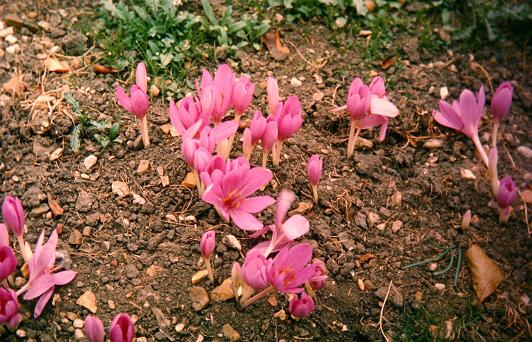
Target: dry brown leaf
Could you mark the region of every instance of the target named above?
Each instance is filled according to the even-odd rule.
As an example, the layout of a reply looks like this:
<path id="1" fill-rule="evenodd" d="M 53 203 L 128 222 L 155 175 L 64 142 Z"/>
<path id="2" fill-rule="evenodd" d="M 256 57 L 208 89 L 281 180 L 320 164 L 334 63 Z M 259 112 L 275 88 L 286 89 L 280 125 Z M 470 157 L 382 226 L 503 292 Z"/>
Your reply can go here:
<path id="1" fill-rule="evenodd" d="M 498 285 L 504 280 L 504 275 L 497 265 L 479 246 L 474 244 L 470 246 L 466 253 L 466 258 L 468 265 L 471 270 L 473 283 L 473 287 L 477 296 L 481 302 L 497 289 Z"/>
<path id="2" fill-rule="evenodd" d="M 381 63 L 381 68 L 385 70 L 389 69 L 389 68 L 395 64 L 396 58 L 397 57 L 393 56 L 388 58 L 382 62 Z"/>
<path id="3" fill-rule="evenodd" d="M 64 147 L 60 147 L 56 149 L 50 154 L 49 160 L 52 161 L 56 160 L 61 157 L 64 151 Z"/>
<path id="4" fill-rule="evenodd" d="M 109 67 L 104 66 L 99 64 L 92 64 L 94 72 L 103 74 L 116 73 L 117 71 L 116 69 Z"/>
<path id="5" fill-rule="evenodd" d="M 14 97 L 20 96 L 22 95 L 24 90 L 25 90 L 26 85 L 23 81 L 23 74 L 20 72 L 16 72 L 11 78 L 11 79 L 3 84 L 3 89 Z"/>
<path id="6" fill-rule="evenodd" d="M 63 214 L 64 212 L 64 210 L 56 199 L 54 199 L 50 193 L 47 194 L 48 200 L 48 204 L 54 216 L 59 216 Z"/>
<path id="7" fill-rule="evenodd" d="M 286 59 L 290 53 L 290 50 L 284 44 L 281 40 L 279 31 L 275 31 L 273 32 L 269 32 L 264 35 L 262 39 L 264 43 L 267 47 L 272 57 L 276 60 L 282 61 Z"/>
<path id="8" fill-rule="evenodd" d="M 66 65 L 57 59 L 55 58 L 50 57 L 45 60 L 45 67 L 51 72 L 65 73 L 71 71 L 70 66 Z"/>

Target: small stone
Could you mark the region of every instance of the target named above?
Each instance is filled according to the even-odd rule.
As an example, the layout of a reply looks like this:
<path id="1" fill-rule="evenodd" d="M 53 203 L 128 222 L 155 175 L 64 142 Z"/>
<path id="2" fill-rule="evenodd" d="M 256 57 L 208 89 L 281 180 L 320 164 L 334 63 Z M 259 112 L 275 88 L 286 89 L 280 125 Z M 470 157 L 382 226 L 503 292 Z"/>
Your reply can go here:
<path id="1" fill-rule="evenodd" d="M 222 243 L 228 247 L 239 250 L 240 252 L 241 248 L 242 248 L 240 243 L 237 238 L 233 235 L 230 234 L 223 237 L 225 238 L 222 239 Z"/>
<path id="2" fill-rule="evenodd" d="M 146 200 L 142 197 L 139 195 L 135 193 L 132 193 L 133 199 L 133 204 L 144 205 L 146 202 Z"/>
<path id="3" fill-rule="evenodd" d="M 88 226 L 85 226 L 83 229 L 82 235 L 87 237 L 91 235 L 92 231 L 92 227 Z"/>
<path id="4" fill-rule="evenodd" d="M 165 135 L 168 135 L 170 133 L 171 125 L 169 124 L 164 124 L 160 126 L 160 128 Z"/>
<path id="5" fill-rule="evenodd" d="M 434 149 L 439 148 L 443 146 L 443 140 L 439 139 L 429 139 L 422 145 L 426 148 L 430 149 Z"/>
<path id="6" fill-rule="evenodd" d="M 137 170 L 137 173 L 142 174 L 146 172 L 149 168 L 149 161 L 147 160 L 140 160 Z"/>
<path id="7" fill-rule="evenodd" d="M 356 148 L 369 149 L 373 148 L 373 144 L 370 140 L 360 137 L 359 136 L 357 140 L 355 146 Z"/>
<path id="8" fill-rule="evenodd" d="M 222 284 L 215 288 L 211 293 L 211 300 L 214 301 L 226 301 L 234 297 L 234 295 L 232 287 L 232 278 L 228 278 L 224 280 Z"/>
<path id="9" fill-rule="evenodd" d="M 108 299 L 107 304 L 109 308 L 109 309 L 114 310 L 116 307 L 116 305 L 114 301 L 113 300 L 109 300 Z"/>
<path id="10" fill-rule="evenodd" d="M 152 97 L 156 97 L 158 96 L 160 92 L 159 88 L 155 85 L 151 85 L 150 89 L 150 93 Z"/>
<path id="11" fill-rule="evenodd" d="M 186 325 L 184 323 L 181 323 L 177 324 L 175 328 L 176 332 L 180 332 L 183 331 Z"/>
<path id="12" fill-rule="evenodd" d="M 207 292 L 203 287 L 196 286 L 189 288 L 189 297 L 191 301 L 192 306 L 195 311 L 199 311 L 206 307 L 209 304 L 210 300 L 209 296 Z"/>
<path id="13" fill-rule="evenodd" d="M 319 102 L 324 98 L 324 93 L 320 91 L 313 93 L 312 97 L 314 101 Z"/>
<path id="14" fill-rule="evenodd" d="M 194 285 L 200 282 L 208 276 L 208 271 L 205 269 L 199 271 L 192 276 L 192 284 Z"/>
<path id="15" fill-rule="evenodd" d="M 67 319 L 71 321 L 73 321 L 78 318 L 77 314 L 73 312 L 67 312 L 66 315 Z"/>
<path id="16" fill-rule="evenodd" d="M 363 213 L 359 212 L 358 212 L 355 217 L 355 222 L 357 226 L 363 229 L 367 229 L 367 224 L 366 217 Z"/>
<path id="17" fill-rule="evenodd" d="M 462 178 L 464 179 L 471 180 L 475 180 L 476 178 L 476 177 L 472 171 L 468 169 L 462 169 L 464 168 L 460 169 L 460 173 Z"/>
<path id="18" fill-rule="evenodd" d="M 448 96 L 449 94 L 448 88 L 446 87 L 441 87 L 440 90 L 440 98 L 441 100 L 445 100 Z"/>
<path id="19" fill-rule="evenodd" d="M 444 290 L 446 286 L 444 286 L 446 285 L 441 283 L 437 283 L 434 285 L 437 290 L 442 291 Z"/>
<path id="20" fill-rule="evenodd" d="M 80 329 L 75 329 L 74 334 L 75 340 L 83 340 L 85 337 L 84 332 Z"/>
<path id="21" fill-rule="evenodd" d="M 82 244 L 82 240 L 83 238 L 81 233 L 76 229 L 74 229 L 70 234 L 69 238 L 68 243 L 72 245 L 80 245 Z"/>
<path id="22" fill-rule="evenodd" d="M 364 291 L 365 289 L 365 284 L 362 278 L 361 280 L 360 277 L 357 282 L 358 286 L 361 291 Z"/>
<path id="23" fill-rule="evenodd" d="M 339 28 L 343 28 L 347 23 L 347 18 L 345 17 L 337 17 L 335 21 L 335 25 Z"/>
<path id="24" fill-rule="evenodd" d="M 286 320 L 287 316 L 286 311 L 285 313 L 284 309 L 281 309 L 281 310 L 275 313 L 274 316 L 274 317 L 278 318 L 283 321 Z"/>
<path id="25" fill-rule="evenodd" d="M 134 265 L 136 264 L 128 264 L 125 269 L 125 273 L 126 277 L 130 279 L 134 279 L 138 277 L 140 273 L 140 272 L 136 266 Z"/>
<path id="26" fill-rule="evenodd" d="M 51 26 L 50 25 L 49 23 L 43 20 L 38 22 L 38 26 L 42 28 L 42 29 L 46 31 L 50 31 Z"/>
<path id="27" fill-rule="evenodd" d="M 381 221 L 381 219 L 379 215 L 375 213 L 371 212 L 369 212 L 367 216 L 367 223 L 370 228 L 374 227 L 373 226 Z"/>
<path id="28" fill-rule="evenodd" d="M 84 307 L 90 311 L 90 312 L 95 313 L 97 312 L 96 299 L 95 294 L 91 291 L 89 290 L 80 296 L 76 302 L 76 304 L 81 306 Z"/>
<path id="29" fill-rule="evenodd" d="M 271 294 L 268 298 L 268 300 L 267 300 L 269 304 L 273 307 L 274 307 L 278 305 L 278 301 L 275 294 Z"/>
<path id="30" fill-rule="evenodd" d="M 193 172 L 188 172 L 186 175 L 185 179 L 182 181 L 181 185 L 187 188 L 192 189 L 196 187 L 197 185 L 197 179 Z"/>
<path id="31" fill-rule="evenodd" d="M 225 324 L 222 329 L 222 331 L 223 335 L 231 341 L 237 341 L 241 338 L 239 333 L 229 324 Z"/>
<path id="32" fill-rule="evenodd" d="M 25 330 L 19 329 L 16 330 L 16 335 L 21 338 L 27 337 L 25 336 L 27 335 Z"/>
<path id="33" fill-rule="evenodd" d="M 20 287 L 24 286 L 27 282 L 25 278 L 23 277 L 16 277 L 15 279 L 15 283 L 16 287 L 20 288 Z"/>
<path id="34" fill-rule="evenodd" d="M 1 30 L 0 31 L 0 38 L 4 38 L 10 35 L 12 35 L 14 34 L 14 30 L 13 27 L 8 27 Z"/>
<path id="35" fill-rule="evenodd" d="M 160 176 L 161 184 L 163 187 L 167 187 L 170 183 L 169 176 L 165 175 L 164 176 Z"/>
<path id="36" fill-rule="evenodd" d="M 524 157 L 528 159 L 532 158 L 532 149 L 526 146 L 520 146 L 517 148 L 517 152 L 524 156 Z"/>
<path id="37" fill-rule="evenodd" d="M 97 157 L 93 155 L 88 155 L 84 160 L 84 165 L 87 170 L 91 169 L 96 163 L 97 161 Z"/>
<path id="38" fill-rule="evenodd" d="M 12 45 L 7 47 L 6 49 L 6 53 L 10 54 L 14 54 L 18 53 L 21 49 L 19 44 L 14 44 Z"/>
<path id="39" fill-rule="evenodd" d="M 84 321 L 78 318 L 74 320 L 73 324 L 74 328 L 78 328 L 79 329 L 83 328 L 84 324 Z"/>
<path id="40" fill-rule="evenodd" d="M 122 198 L 127 196 L 131 193 L 127 184 L 121 181 L 113 181 L 112 184 L 112 192 L 118 196 L 120 198 Z"/>
<path id="41" fill-rule="evenodd" d="M 391 229 L 393 233 L 397 233 L 403 226 L 403 222 L 399 220 L 393 221 Z"/>
<path id="42" fill-rule="evenodd" d="M 298 79 L 294 77 L 293 77 L 290 82 L 293 87 L 300 87 L 302 84 L 302 82 Z"/>
<path id="43" fill-rule="evenodd" d="M 359 32 L 359 36 L 365 37 L 368 36 L 372 35 L 372 31 L 368 30 L 360 30 Z"/>
<path id="44" fill-rule="evenodd" d="M 377 230 L 382 231 L 384 231 L 386 227 L 386 223 L 379 223 L 381 224 L 376 225 Z"/>
<path id="45" fill-rule="evenodd" d="M 5 41 L 10 45 L 12 45 L 16 43 L 17 42 L 17 38 L 13 35 L 7 35 L 9 36 L 5 37 Z"/>
<path id="46" fill-rule="evenodd" d="M 398 191 L 396 191 L 391 197 L 392 206 L 395 207 L 400 207 L 402 202 L 402 193 Z"/>
<path id="47" fill-rule="evenodd" d="M 433 262 L 434 263 L 431 263 L 427 264 L 427 270 L 432 272 L 436 270 L 438 268 L 438 264 Z"/>
<path id="48" fill-rule="evenodd" d="M 163 271 L 164 271 L 164 268 L 158 265 L 150 265 L 146 271 L 147 275 L 151 278 L 153 278 L 155 277 Z"/>

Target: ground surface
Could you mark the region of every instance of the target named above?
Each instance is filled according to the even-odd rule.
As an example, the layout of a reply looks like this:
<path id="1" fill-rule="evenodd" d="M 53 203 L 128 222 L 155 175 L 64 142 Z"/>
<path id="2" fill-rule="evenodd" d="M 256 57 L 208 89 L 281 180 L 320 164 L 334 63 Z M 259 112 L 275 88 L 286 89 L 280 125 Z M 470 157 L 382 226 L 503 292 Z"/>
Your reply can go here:
<path id="1" fill-rule="evenodd" d="M 463 340 L 528 340 L 531 244 L 525 222 L 523 204 L 519 202 L 508 226 L 499 226 L 483 166 L 473 154 L 472 144 L 464 137 L 434 124 L 430 114 L 440 98 L 440 87 L 446 87 L 454 99 L 463 88 L 477 89 L 482 84 L 489 89 L 488 74 L 495 86 L 509 78 L 516 88 L 510 118 L 504 122 L 501 134 L 501 175 L 511 174 L 523 190 L 532 179 L 531 161 L 515 151 L 520 145 L 530 146 L 532 96 L 527 51 L 512 45 L 490 46 L 474 54 L 475 61 L 484 67 L 487 74 L 472 66 L 470 55 L 450 51 L 438 56 L 419 55 L 415 42 L 401 37 L 394 48 L 417 52 L 385 71 L 361 58 L 366 38 L 360 37 L 352 50 L 330 45 L 331 31 L 317 24 L 280 26 L 291 53 L 286 61 L 275 62 L 266 51 L 246 50 L 231 62 L 235 71 L 249 74 L 257 86 L 253 108 L 265 108 L 264 80 L 270 73 L 279 79 L 282 97 L 297 93 L 303 104 L 306 119 L 300 132 L 286 143 L 281 167 L 274 169 L 274 181 L 263 192 L 275 196 L 282 187 L 294 190 L 302 203 L 312 203 L 305 173 L 305 162 L 314 152 L 324 156 L 324 176 L 320 186 L 320 202 L 304 213 L 311 223 L 311 231 L 303 238 L 316 245 L 315 256 L 325 260 L 331 279 L 320 293 L 317 309 L 310 319 L 298 321 L 273 317 L 288 304 L 280 295 L 276 307 L 265 301 L 243 312 L 233 302 L 211 303 L 198 313 L 192 309 L 189 294 L 192 275 L 199 270 L 199 237 L 206 228 L 215 226 L 219 237 L 232 233 L 242 241 L 244 251 L 254 244 L 237 228 L 222 223 L 212 208 L 199 200 L 196 192 L 181 185 L 187 171 L 179 151 L 179 138 L 166 134 L 160 127 L 168 123 L 166 98 L 154 98 L 149 118 L 152 147 L 138 150 L 132 143 L 138 136 L 133 118 L 118 107 L 114 99 L 116 76 L 95 74 L 89 64 L 94 55 L 71 28 L 72 19 L 85 13 L 78 7 L 33 6 L 18 4 L 0 5 L 0 13 L 17 14 L 29 23 L 51 22 L 52 30 L 33 33 L 25 26 L 14 28 L 21 51 L 0 57 L 0 84 L 8 81 L 16 69 L 23 73 L 26 89 L 20 97 L 2 93 L 2 124 L 0 128 L 0 193 L 19 195 L 28 211 L 28 241 L 35 242 L 40 231 L 62 227 L 59 249 L 70 253 L 71 268 L 79 272 L 73 283 L 58 290 L 55 300 L 38 320 L 25 319 L 16 333 L 41 340 L 74 340 L 73 319 L 86 317 L 89 311 L 75 303 L 86 290 L 96 294 L 97 315 L 108 323 L 117 312 L 129 312 L 136 318 L 137 336 L 153 340 L 196 340 L 200 337 L 222 340 L 222 327 L 228 323 L 246 340 L 383 340 L 379 327 L 381 306 L 389 284 L 393 283 L 382 317 L 383 331 L 396 340 L 430 340 L 432 335 Z M 349 82 L 358 74 L 367 82 L 378 73 L 386 77 L 390 96 L 402 113 L 390 123 L 389 136 L 379 145 L 373 131 L 361 134 L 373 144 L 356 150 L 354 159 L 345 159 L 348 119 L 329 110 L 344 103 Z M 498 264 L 507 277 L 494 294 L 478 305 L 467 266 L 461 269 L 457 286 L 453 286 L 454 269 L 438 277 L 424 268 L 400 269 L 407 264 L 434 256 L 453 243 L 464 250 L 472 242 L 479 244 Z M 68 139 L 73 126 L 71 107 L 59 101 L 65 89 L 72 93 L 91 117 L 121 122 L 120 139 L 105 150 L 89 139 L 83 140 L 80 154 L 71 153 Z M 214 263 L 218 284 L 229 275 L 231 263 L 243 260 L 238 252 L 219 242 Z M 55 57 L 77 68 L 73 73 L 44 73 L 44 59 L 55 51 Z M 111 191 L 113 181 L 125 181 L 131 192 L 146 200 L 143 205 L 132 194 L 121 199 Z M 474 223 L 465 233 L 457 229 L 461 215 L 469 208 L 475 216 Z M 46 194 L 58 200 L 65 214 L 52 218 Z M 91 154 L 97 156 L 97 163 L 88 171 L 82 162 Z M 477 180 L 462 179 L 460 169 L 471 169 Z M 137 173 L 141 159 L 150 162 L 147 172 Z M 51 161 L 52 152 L 64 147 L 61 157 Z M 487 124 L 480 132 L 486 142 L 490 130 Z M 23 305 L 24 314 L 29 317 L 34 305 Z M 72 237 L 73 231 L 84 232 L 81 242 Z M 171 184 L 162 186 L 160 174 L 168 176 Z M 439 139 L 433 149 L 424 144 L 430 139 Z M 199 285 L 210 291 L 216 286 L 203 281 Z M 295 76 L 303 85 L 294 88 L 290 81 Z M 35 101 L 45 93 L 50 104 Z M 13 340 L 17 337 L 5 332 L 2 339 Z M 0 37 L 0 50 L 10 45 Z M 263 218 L 272 220 L 271 208 Z M 258 153 L 251 160 L 259 163 Z"/>

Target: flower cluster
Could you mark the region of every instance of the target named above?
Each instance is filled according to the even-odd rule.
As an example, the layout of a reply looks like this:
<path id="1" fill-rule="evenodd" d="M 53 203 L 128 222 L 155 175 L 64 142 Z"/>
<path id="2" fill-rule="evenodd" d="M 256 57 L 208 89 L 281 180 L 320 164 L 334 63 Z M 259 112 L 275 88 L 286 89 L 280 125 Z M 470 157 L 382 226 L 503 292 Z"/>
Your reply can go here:
<path id="1" fill-rule="evenodd" d="M 109 327 L 109 342 L 132 342 L 135 336 L 135 327 L 129 315 L 125 313 L 120 313 L 115 316 Z M 84 323 L 84 331 L 87 338 L 90 342 L 103 342 L 105 338 L 105 331 L 103 323 L 98 317 L 92 316 L 87 316 Z"/>
<path id="2" fill-rule="evenodd" d="M 456 100 L 450 104 L 443 100 L 439 101 L 439 110 L 433 110 L 433 118 L 442 125 L 456 130 L 463 133 L 472 140 L 481 159 L 488 169 L 493 195 L 499 206 L 499 219 L 500 223 L 507 223 L 512 210 L 512 204 L 517 199 L 518 190 L 511 176 L 507 176 L 499 181 L 497 169 L 498 159 L 497 141 L 498 135 L 498 130 L 501 122 L 507 115 L 511 107 L 513 92 L 513 88 L 511 82 L 507 81 L 501 84 L 496 90 L 491 99 L 491 110 L 493 118 L 492 144 L 489 154 L 481 143 L 478 134 L 480 122 L 484 114 L 485 104 L 485 92 L 482 86 L 477 94 L 467 89 L 463 90 L 458 101 Z"/>
<path id="3" fill-rule="evenodd" d="M 28 243 L 24 241 L 25 223 L 25 214 L 20 199 L 6 195 L 2 205 L 2 216 L 5 224 L 0 224 L 0 280 L 2 284 L 0 291 L 0 324 L 5 324 L 10 329 L 15 329 L 21 321 L 22 317 L 19 311 L 20 305 L 18 298 L 22 295 L 24 300 L 38 299 L 33 313 L 35 318 L 40 316 L 52 296 L 56 286 L 64 285 L 72 281 L 77 272 L 69 270 L 61 271 L 61 267 L 55 265 L 58 236 L 56 231 L 54 230 L 45 244 L 44 241 L 44 230 L 41 234 L 33 251 Z M 24 286 L 16 291 L 12 289 L 13 283 L 12 276 L 17 267 L 17 260 L 13 250 L 10 245 L 10 239 L 8 229 L 16 236 L 25 262 L 29 270 L 29 278 Z"/>

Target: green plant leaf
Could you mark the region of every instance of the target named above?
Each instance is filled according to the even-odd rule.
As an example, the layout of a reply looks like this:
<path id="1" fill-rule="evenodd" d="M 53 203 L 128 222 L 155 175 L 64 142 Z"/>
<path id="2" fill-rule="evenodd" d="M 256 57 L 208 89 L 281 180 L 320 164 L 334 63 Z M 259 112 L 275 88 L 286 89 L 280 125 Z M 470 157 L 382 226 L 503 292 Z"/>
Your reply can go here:
<path id="1" fill-rule="evenodd" d="M 202 6 L 205 14 L 209 21 L 214 25 L 218 25 L 218 22 L 214 14 L 214 12 L 209 0 L 202 0 Z"/>
<path id="2" fill-rule="evenodd" d="M 105 135 L 95 134 L 93 136 L 96 141 L 104 148 L 106 148 L 110 143 L 111 142 L 108 136 Z"/>
<path id="3" fill-rule="evenodd" d="M 120 129 L 120 124 L 117 122 L 115 122 L 111 127 L 108 134 L 110 141 L 113 141 L 118 137 Z"/>
<path id="4" fill-rule="evenodd" d="M 81 144 L 80 138 L 82 126 L 79 124 L 74 127 L 70 136 L 70 146 L 73 152 L 76 153 L 79 151 Z"/>

